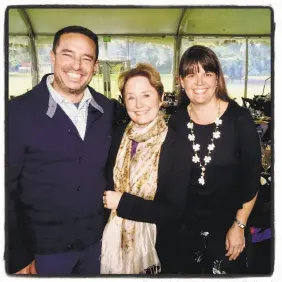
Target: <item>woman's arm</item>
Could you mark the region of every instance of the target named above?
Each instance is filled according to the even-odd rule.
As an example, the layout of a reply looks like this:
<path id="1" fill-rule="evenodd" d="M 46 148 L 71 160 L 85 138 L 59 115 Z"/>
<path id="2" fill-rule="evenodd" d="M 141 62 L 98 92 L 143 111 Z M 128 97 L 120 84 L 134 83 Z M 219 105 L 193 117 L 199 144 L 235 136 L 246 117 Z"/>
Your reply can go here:
<path id="1" fill-rule="evenodd" d="M 226 249 L 227 251 L 226 256 L 229 256 L 229 260 L 236 260 L 245 247 L 245 244 L 244 229 L 239 226 L 239 224 L 234 221 L 233 225 L 232 225 L 227 234 L 226 239 Z M 247 202 L 243 204 L 243 208 L 238 210 L 236 215 L 236 219 L 241 223 L 246 226 L 249 216 L 254 206 L 257 197 L 257 193 L 254 198 L 248 202 Z"/>
<path id="2" fill-rule="evenodd" d="M 105 193 L 104 199 L 106 203 L 106 207 L 112 209 L 117 209 L 118 216 L 131 220 L 145 222 L 160 224 L 174 221 L 181 216 L 184 209 L 190 178 L 190 168 L 191 156 L 188 150 L 186 143 L 178 142 L 168 149 L 169 150 L 169 156 L 166 160 L 165 165 L 169 165 L 169 170 L 158 181 L 158 185 L 155 200 L 146 200 L 138 196 L 127 193 L 120 194 L 119 192 L 107 191 Z"/>
<path id="3" fill-rule="evenodd" d="M 237 119 L 238 135 L 238 146 L 240 161 L 240 177 L 242 178 L 241 187 L 238 187 L 238 192 L 241 196 L 242 208 L 238 210 L 235 216 L 238 221 L 243 224 L 246 225 L 250 214 L 254 206 L 257 196 L 258 190 L 260 186 L 261 160 L 260 162 L 261 157 L 260 144 L 256 128 L 251 116 L 248 112 L 243 111 L 241 116 Z M 226 236 L 226 248 L 227 252 L 225 256 L 229 256 L 229 260 L 235 260 L 244 249 L 245 245 L 244 229 L 240 228 L 238 223 L 234 222 Z"/>
<path id="4" fill-rule="evenodd" d="M 243 204 L 243 208 L 238 210 L 236 216 L 236 218 L 237 220 L 245 225 L 246 225 L 250 214 L 253 208 L 257 198 L 257 194 L 256 194 L 253 199 L 248 202 L 247 202 Z"/>

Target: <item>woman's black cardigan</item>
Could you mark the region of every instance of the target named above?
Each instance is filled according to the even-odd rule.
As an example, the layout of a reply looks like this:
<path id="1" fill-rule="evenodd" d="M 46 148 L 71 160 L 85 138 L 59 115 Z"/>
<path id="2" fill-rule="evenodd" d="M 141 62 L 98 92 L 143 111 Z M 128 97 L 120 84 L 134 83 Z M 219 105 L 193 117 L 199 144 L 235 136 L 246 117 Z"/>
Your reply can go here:
<path id="1" fill-rule="evenodd" d="M 162 265 L 162 272 L 173 272 L 173 263 L 175 260 L 174 248 L 175 240 L 181 220 L 181 216 L 185 206 L 188 190 L 190 177 L 191 155 L 192 153 L 185 141 L 181 140 L 170 127 L 164 142 L 161 148 L 158 172 L 157 189 L 154 200 L 146 200 L 142 198 L 125 192 L 122 196 L 118 206 L 117 213 L 120 217 L 135 221 L 153 223 L 157 225 L 157 234 L 156 247 L 158 255 Z M 112 144 L 109 155 L 107 168 L 108 184 L 108 189 L 113 191 L 113 170 L 117 154 L 125 128 L 122 124 L 115 130 L 112 139 Z"/>

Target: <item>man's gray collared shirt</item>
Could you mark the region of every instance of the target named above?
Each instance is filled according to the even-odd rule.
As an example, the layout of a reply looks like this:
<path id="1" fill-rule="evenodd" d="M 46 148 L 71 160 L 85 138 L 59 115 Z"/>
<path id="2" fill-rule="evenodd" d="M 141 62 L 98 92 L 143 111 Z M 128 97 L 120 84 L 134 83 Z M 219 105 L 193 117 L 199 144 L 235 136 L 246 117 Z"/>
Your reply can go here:
<path id="1" fill-rule="evenodd" d="M 54 79 L 54 75 L 49 75 L 46 81 L 47 85 L 50 95 L 48 109 L 46 113 L 51 119 L 55 113 L 58 104 L 66 114 L 71 120 L 77 129 L 79 134 L 82 139 L 84 139 L 86 128 L 88 113 L 88 108 L 90 104 L 102 113 L 103 113 L 103 109 L 97 103 L 91 94 L 88 88 L 85 89 L 83 97 L 79 104 L 77 108 L 71 101 L 67 100 L 62 96 L 52 87 L 52 83 Z"/>

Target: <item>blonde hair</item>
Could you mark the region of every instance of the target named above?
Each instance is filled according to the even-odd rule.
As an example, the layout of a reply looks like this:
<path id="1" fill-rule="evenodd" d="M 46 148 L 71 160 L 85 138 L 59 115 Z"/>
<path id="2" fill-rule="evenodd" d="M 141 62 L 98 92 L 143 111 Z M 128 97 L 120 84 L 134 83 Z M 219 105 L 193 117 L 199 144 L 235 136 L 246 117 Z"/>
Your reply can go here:
<path id="1" fill-rule="evenodd" d="M 124 93 L 126 84 L 128 80 L 134 77 L 141 76 L 146 77 L 149 81 L 152 87 L 156 90 L 158 94 L 160 99 L 161 99 L 164 92 L 163 82 L 162 84 L 161 79 L 159 72 L 151 65 L 146 63 L 138 63 L 136 67 L 124 72 L 120 74 L 118 81 L 119 87 L 120 93 L 121 91 L 122 98 L 124 98 Z"/>

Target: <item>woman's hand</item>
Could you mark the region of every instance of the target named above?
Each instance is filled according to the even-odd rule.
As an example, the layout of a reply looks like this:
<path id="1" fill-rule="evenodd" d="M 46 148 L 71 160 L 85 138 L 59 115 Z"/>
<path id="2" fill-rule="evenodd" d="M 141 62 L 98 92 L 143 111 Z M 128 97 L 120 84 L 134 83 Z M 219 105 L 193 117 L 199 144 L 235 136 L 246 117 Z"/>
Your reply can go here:
<path id="1" fill-rule="evenodd" d="M 115 210 L 118 208 L 119 202 L 121 198 L 122 194 L 121 192 L 113 191 L 109 190 L 104 192 L 103 201 L 104 207 L 108 209 Z"/>
<path id="2" fill-rule="evenodd" d="M 226 243 L 225 241 L 227 251 L 226 256 L 229 256 L 229 260 L 236 260 L 237 258 L 244 249 L 245 248 L 245 244 L 244 229 L 240 228 L 235 222 L 233 224 L 227 233 L 226 238 Z"/>

